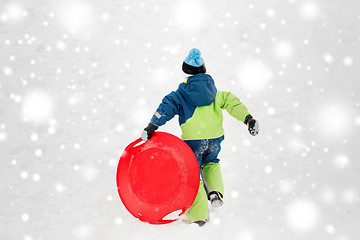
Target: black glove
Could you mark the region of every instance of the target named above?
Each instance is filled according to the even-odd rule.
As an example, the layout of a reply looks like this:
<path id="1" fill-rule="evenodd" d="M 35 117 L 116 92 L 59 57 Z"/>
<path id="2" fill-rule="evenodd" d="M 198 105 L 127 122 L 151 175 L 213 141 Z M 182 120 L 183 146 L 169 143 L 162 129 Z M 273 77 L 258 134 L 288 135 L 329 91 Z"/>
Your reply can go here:
<path id="1" fill-rule="evenodd" d="M 259 132 L 259 125 L 258 121 L 254 119 L 251 115 L 247 115 L 249 116 L 246 116 L 244 123 L 248 126 L 248 130 L 251 135 L 256 136 Z"/>
<path id="2" fill-rule="evenodd" d="M 149 140 L 152 136 L 153 132 L 158 129 L 158 127 L 151 123 L 149 123 L 147 127 L 146 127 L 142 133 L 141 137 L 143 141 L 145 141 Z"/>

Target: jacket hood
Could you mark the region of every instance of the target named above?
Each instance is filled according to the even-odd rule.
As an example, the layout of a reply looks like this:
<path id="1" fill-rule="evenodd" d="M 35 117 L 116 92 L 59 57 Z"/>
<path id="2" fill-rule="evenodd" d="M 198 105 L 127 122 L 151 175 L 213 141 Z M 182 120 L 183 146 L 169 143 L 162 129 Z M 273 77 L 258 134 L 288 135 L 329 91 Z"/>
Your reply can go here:
<path id="1" fill-rule="evenodd" d="M 196 75 L 189 77 L 186 82 L 179 84 L 179 91 L 183 97 L 193 105 L 197 107 L 206 106 L 211 104 L 215 99 L 217 92 L 215 84 L 211 76 L 207 74 L 196 74 Z"/>

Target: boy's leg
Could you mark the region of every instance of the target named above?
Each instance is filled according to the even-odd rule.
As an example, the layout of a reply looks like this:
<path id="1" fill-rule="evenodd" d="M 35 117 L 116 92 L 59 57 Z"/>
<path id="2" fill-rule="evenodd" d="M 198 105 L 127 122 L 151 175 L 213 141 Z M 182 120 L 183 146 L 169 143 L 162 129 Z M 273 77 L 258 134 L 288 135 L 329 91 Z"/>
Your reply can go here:
<path id="1" fill-rule="evenodd" d="M 202 172 L 205 182 L 206 180 L 207 186 L 207 192 L 208 194 L 214 191 L 219 192 L 222 198 L 224 193 L 224 188 L 222 176 L 218 156 L 221 150 L 221 143 L 225 137 L 221 137 L 216 139 L 211 139 L 209 142 L 208 148 L 205 152 L 203 158 Z"/>
<path id="2" fill-rule="evenodd" d="M 222 175 L 220 165 L 219 163 L 209 162 L 208 164 L 204 165 L 203 166 L 202 170 L 203 176 L 208 186 L 208 193 L 215 191 L 219 192 L 221 195 L 221 197 L 223 197 L 224 191 L 224 187 Z"/>
<path id="3" fill-rule="evenodd" d="M 203 185 L 203 181 L 200 181 L 199 189 L 196 197 L 193 203 L 189 209 L 186 214 L 187 218 L 186 220 L 190 222 L 203 221 L 208 221 L 208 199 Z"/>
<path id="4" fill-rule="evenodd" d="M 208 199 L 211 203 L 211 206 L 215 207 L 219 207 L 223 205 L 223 200 L 222 200 L 224 192 L 224 188 L 222 176 L 219 162 L 218 155 L 221 149 L 221 141 L 225 138 L 221 137 L 216 139 L 210 139 L 208 147 L 204 155 L 202 169 L 203 176 L 206 183 Z"/>
<path id="5" fill-rule="evenodd" d="M 222 206 L 224 202 L 223 201 L 224 187 L 219 163 L 218 163 L 211 162 L 203 166 L 203 174 L 207 187 L 207 193 L 208 199 L 211 203 L 211 206 L 216 208 Z"/>

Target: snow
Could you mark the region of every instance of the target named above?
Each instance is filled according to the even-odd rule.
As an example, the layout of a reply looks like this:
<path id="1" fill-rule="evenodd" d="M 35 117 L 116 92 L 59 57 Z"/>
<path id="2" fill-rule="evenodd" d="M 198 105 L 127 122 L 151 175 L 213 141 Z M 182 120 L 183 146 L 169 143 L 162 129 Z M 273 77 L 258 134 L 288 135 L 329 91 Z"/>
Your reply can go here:
<path id="1" fill-rule="evenodd" d="M 249 92 L 253 92 L 258 91 L 267 86 L 270 80 L 271 80 L 272 74 L 266 65 L 259 61 L 246 59 L 245 63 L 239 65 L 238 69 L 239 69 L 238 77 L 239 81 L 239 83 L 245 90 Z"/>
<path id="2" fill-rule="evenodd" d="M 45 92 L 38 91 L 34 91 L 32 92 L 27 94 L 24 99 L 22 108 L 23 116 L 24 121 L 31 121 L 37 123 L 43 122 L 51 119 L 53 110 L 53 102 L 50 96 Z"/>
<path id="3" fill-rule="evenodd" d="M 287 220 L 291 228 L 302 231 L 308 231 L 315 227 L 317 225 L 318 219 L 318 208 L 312 201 L 308 200 L 299 199 L 289 204 L 291 205 L 287 207 Z"/>
<path id="4" fill-rule="evenodd" d="M 71 1 L 62 1 L 61 4 L 57 5 L 58 14 L 57 18 L 59 22 L 64 28 L 64 29 L 69 30 L 74 33 L 79 32 L 85 31 L 85 30 L 90 28 L 92 24 L 94 14 L 91 5 L 85 1 Z M 101 17 L 103 20 L 103 15 Z"/>
<path id="5" fill-rule="evenodd" d="M 115 1 L 111 0 L 39 1 L 7 0 L 0 3 L 0 238 L 30 240 L 53 239 L 208 239 L 268 240 L 309 239 L 355 240 L 359 238 L 360 204 L 359 164 L 360 102 L 359 64 L 360 58 L 360 17 L 358 0 L 340 1 L 299 0 L 277 1 L 272 0 L 216 1 L 191 0 L 183 1 Z M 141 134 L 164 95 L 176 89 L 186 76 L 181 70 L 181 64 L 189 50 L 198 47 L 202 52 L 208 72 L 215 80 L 218 89 L 232 92 L 240 98 L 260 124 L 260 134 L 255 137 L 250 136 L 245 126 L 224 112 L 225 139 L 220 156 L 225 188 L 225 204 L 219 209 L 210 208 L 210 222 L 202 228 L 179 221 L 164 226 L 155 226 L 141 222 L 128 213 L 118 197 L 115 177 L 118 160 L 124 148 Z M 159 129 L 180 136 L 181 132 L 176 118 Z"/>
<path id="6" fill-rule="evenodd" d="M 14 21 L 22 19 L 23 17 L 27 15 L 27 13 L 21 4 L 20 4 L 16 2 L 9 2 L 4 5 L 3 6 L 3 10 L 4 10 L 1 16 L 1 20 L 4 21 Z"/>
<path id="7" fill-rule="evenodd" d="M 206 11 L 205 13 L 206 8 L 204 8 L 203 3 L 201 3 L 197 1 L 182 1 L 172 6 L 172 15 L 176 26 L 185 31 L 196 31 L 200 30 L 204 23 L 205 22 L 207 21 L 206 16 Z"/>
<path id="8" fill-rule="evenodd" d="M 319 15 L 319 7 L 317 2 L 315 1 L 304 1 L 304 2 L 300 4 L 300 8 L 299 9 L 301 16 L 304 20 L 310 20 L 308 21 L 315 20 Z"/>

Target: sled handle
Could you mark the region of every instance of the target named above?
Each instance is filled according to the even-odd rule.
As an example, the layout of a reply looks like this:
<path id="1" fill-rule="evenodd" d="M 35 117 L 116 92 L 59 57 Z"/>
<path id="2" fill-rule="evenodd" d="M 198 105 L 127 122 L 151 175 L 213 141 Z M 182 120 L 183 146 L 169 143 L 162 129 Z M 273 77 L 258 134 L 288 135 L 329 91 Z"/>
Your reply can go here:
<path id="1" fill-rule="evenodd" d="M 124 149 L 127 150 L 128 150 L 134 147 L 136 147 L 143 144 L 144 143 L 146 142 L 140 143 L 143 141 L 142 138 L 140 138 L 136 140 L 130 144 Z"/>

